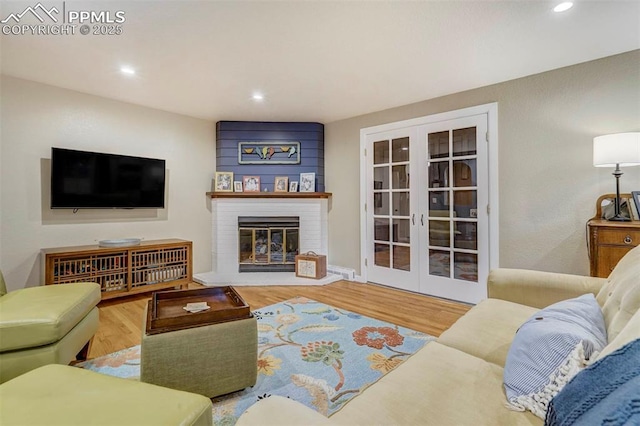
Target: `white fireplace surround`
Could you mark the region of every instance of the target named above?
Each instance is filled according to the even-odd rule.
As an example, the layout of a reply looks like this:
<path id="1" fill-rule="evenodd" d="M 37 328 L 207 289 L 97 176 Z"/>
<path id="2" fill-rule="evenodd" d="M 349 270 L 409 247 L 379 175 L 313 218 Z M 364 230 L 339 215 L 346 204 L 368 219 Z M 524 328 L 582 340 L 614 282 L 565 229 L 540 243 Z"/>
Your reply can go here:
<path id="1" fill-rule="evenodd" d="M 337 275 L 331 275 L 319 280 L 295 277 L 294 272 L 238 272 L 238 254 L 239 250 L 238 223 L 238 216 L 298 216 L 300 221 L 300 253 L 313 252 L 328 255 L 328 199 L 324 198 L 239 198 L 211 198 L 212 226 L 212 271 L 193 275 L 195 281 L 208 286 L 229 285 L 321 285 L 342 279 Z"/>

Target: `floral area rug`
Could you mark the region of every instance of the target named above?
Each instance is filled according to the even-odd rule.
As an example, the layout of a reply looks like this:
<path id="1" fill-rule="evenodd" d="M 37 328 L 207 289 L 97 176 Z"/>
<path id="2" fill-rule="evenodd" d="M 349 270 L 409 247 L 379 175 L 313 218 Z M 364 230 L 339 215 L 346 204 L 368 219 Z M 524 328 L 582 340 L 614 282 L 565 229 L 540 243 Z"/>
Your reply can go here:
<path id="1" fill-rule="evenodd" d="M 261 399 L 276 395 L 287 397 L 302 403 L 326 416 L 330 416 L 367 387 L 374 383 L 435 337 L 364 316 L 305 298 L 299 297 L 254 311 L 258 324 L 258 381 L 254 387 L 213 399 L 213 420 L 216 425 L 232 425 L 245 410 Z M 140 347 L 137 346 L 81 363 L 76 366 L 105 374 L 132 379 L 139 378 Z"/>

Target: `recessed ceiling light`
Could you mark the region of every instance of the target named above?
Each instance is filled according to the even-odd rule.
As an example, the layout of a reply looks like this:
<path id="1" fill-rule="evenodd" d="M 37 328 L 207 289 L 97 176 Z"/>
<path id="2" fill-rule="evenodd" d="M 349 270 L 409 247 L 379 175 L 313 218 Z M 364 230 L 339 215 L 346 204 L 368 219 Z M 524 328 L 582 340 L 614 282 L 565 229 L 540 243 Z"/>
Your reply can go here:
<path id="1" fill-rule="evenodd" d="M 573 7 L 573 2 L 563 2 L 554 7 L 554 12 L 563 12 Z"/>
<path id="2" fill-rule="evenodd" d="M 254 93 L 252 96 L 252 99 L 255 101 L 260 101 L 264 100 L 264 96 L 262 94 L 258 93 Z"/>
<path id="3" fill-rule="evenodd" d="M 127 66 L 122 66 L 120 69 L 121 73 L 128 75 L 135 75 L 136 73 L 135 69 L 132 68 Z"/>

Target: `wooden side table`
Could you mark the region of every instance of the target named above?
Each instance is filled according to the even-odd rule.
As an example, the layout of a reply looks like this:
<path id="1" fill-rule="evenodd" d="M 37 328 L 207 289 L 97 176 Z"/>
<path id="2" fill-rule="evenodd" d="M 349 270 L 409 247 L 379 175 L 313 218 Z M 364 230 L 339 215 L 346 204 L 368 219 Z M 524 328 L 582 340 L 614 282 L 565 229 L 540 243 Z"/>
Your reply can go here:
<path id="1" fill-rule="evenodd" d="M 589 221 L 587 225 L 588 229 L 590 265 L 590 276 L 606 278 L 614 268 L 622 257 L 629 251 L 640 244 L 640 221 L 622 222 L 615 222 L 594 218 Z"/>

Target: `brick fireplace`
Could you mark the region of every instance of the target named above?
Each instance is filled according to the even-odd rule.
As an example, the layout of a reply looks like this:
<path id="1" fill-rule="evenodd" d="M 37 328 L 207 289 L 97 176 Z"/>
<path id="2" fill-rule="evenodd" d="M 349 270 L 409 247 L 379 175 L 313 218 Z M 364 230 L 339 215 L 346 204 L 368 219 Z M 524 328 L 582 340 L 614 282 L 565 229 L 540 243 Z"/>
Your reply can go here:
<path id="1" fill-rule="evenodd" d="M 298 253 L 305 253 L 309 251 L 328 255 L 328 240 L 327 217 L 329 205 L 328 195 L 321 193 L 287 193 L 283 194 L 271 193 L 208 193 L 211 197 L 212 229 L 212 271 L 194 275 L 194 281 L 210 286 L 223 285 L 313 285 L 324 284 L 341 279 L 336 275 L 328 275 L 325 279 L 317 280 L 296 277 L 292 269 L 288 272 L 277 270 L 255 270 L 255 246 L 252 246 L 250 256 L 246 244 L 248 233 L 244 237 L 244 256 L 245 265 L 251 264 L 252 272 L 241 271 L 242 247 L 240 229 L 241 222 L 248 223 L 253 219 L 264 218 L 276 219 L 288 225 L 294 225 L 292 218 L 298 218 Z M 261 257 L 258 267 L 264 266 L 264 257 Z M 272 228 L 279 229 L 277 222 Z M 263 226 L 257 229 L 269 229 Z"/>

